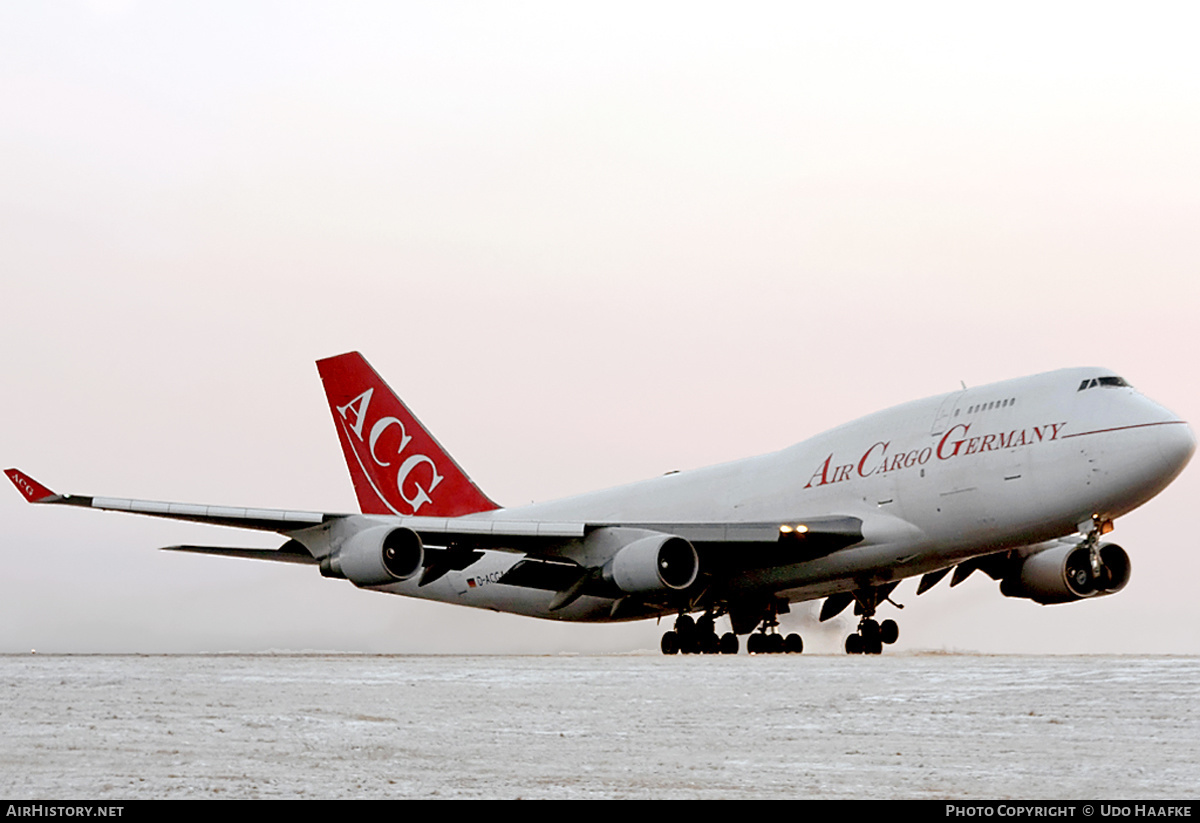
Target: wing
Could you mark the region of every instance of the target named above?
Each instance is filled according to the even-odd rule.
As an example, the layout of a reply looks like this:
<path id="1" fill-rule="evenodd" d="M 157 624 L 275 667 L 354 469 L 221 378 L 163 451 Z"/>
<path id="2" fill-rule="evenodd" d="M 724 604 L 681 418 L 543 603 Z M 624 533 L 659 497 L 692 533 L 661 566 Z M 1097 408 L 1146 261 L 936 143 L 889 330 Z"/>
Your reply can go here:
<path id="1" fill-rule="evenodd" d="M 9 468 L 4 472 L 30 503 L 66 505 L 110 511 L 116 511 L 272 532 L 287 533 L 319 524 L 340 515 L 286 510 L 244 508 L 64 494 L 58 494 L 17 469 Z"/>
<path id="2" fill-rule="evenodd" d="M 639 538 L 648 533 L 683 539 L 693 546 L 706 572 L 715 574 L 795 563 L 826 555 L 862 540 L 862 520 L 856 517 L 824 516 L 783 524 L 772 522 L 703 523 L 689 522 L 563 522 L 521 521 L 482 515 L 459 517 L 401 517 L 222 506 L 57 493 L 18 469 L 10 468 L 4 473 L 30 503 L 73 506 L 278 533 L 294 539 L 279 550 L 244 549 L 231 547 L 171 546 L 174 550 L 296 562 L 314 562 L 325 554 L 322 541 L 307 539 L 311 533 L 336 523 L 346 523 L 355 531 L 381 526 L 409 529 L 417 534 L 424 545 L 432 549 L 423 582 L 430 582 L 448 571 L 464 568 L 483 550 L 504 551 L 525 555 L 525 560 L 511 571 L 509 583 L 561 591 L 565 570 L 574 570 L 570 578 L 589 568 L 573 556 L 572 548 L 589 539 L 598 542 L 610 532 L 628 535 L 610 540 L 613 556 L 623 547 L 622 540 Z M 311 559 L 305 560 L 299 547 L 306 548 Z"/>

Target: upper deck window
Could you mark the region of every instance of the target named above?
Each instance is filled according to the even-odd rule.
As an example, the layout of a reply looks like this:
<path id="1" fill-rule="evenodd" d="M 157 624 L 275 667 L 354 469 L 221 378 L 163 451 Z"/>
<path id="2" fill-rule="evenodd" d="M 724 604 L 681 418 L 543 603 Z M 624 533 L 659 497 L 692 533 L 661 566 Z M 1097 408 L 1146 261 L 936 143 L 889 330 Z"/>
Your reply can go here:
<path id="1" fill-rule="evenodd" d="M 1117 376 L 1106 376 L 1104 377 L 1086 379 L 1082 381 L 1077 391 L 1081 391 L 1099 386 L 1120 387 L 1131 387 L 1129 383 L 1122 378 Z"/>

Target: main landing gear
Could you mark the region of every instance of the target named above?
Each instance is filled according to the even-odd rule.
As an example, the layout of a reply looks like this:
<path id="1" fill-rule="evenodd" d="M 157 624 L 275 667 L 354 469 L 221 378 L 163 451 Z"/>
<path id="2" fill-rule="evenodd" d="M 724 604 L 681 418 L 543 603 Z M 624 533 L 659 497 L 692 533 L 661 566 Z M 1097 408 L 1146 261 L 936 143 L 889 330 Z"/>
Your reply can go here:
<path id="1" fill-rule="evenodd" d="M 883 645 L 894 644 L 898 638 L 898 626 L 894 620 L 886 620 L 879 624 L 873 619 L 864 617 L 860 623 L 856 633 L 848 635 L 845 642 L 845 650 L 847 654 L 881 654 Z"/>
<path id="2" fill-rule="evenodd" d="M 665 633 L 661 640 L 661 651 L 665 654 L 737 654 L 739 647 L 738 634 L 749 634 L 746 647 L 749 654 L 802 653 L 804 645 L 800 634 L 792 633 L 785 635 L 778 633 L 778 614 L 786 609 L 786 604 L 772 603 L 756 604 L 753 608 L 729 611 L 733 631 L 718 636 L 714 626 L 716 615 L 712 610 L 696 620 L 684 613 L 677 618 L 673 630 Z"/>
<path id="3" fill-rule="evenodd" d="M 845 651 L 849 654 L 880 654 L 883 646 L 895 643 L 898 639 L 899 631 L 895 620 L 886 620 L 879 624 L 874 618 L 877 607 L 882 602 L 891 602 L 895 607 L 903 609 L 902 605 L 890 600 L 890 595 L 899 581 L 878 586 L 864 588 L 851 592 L 837 593 L 828 597 L 822 607 L 819 617 L 820 622 L 832 619 L 853 602 L 855 614 L 861 618 L 856 632 L 848 636 L 845 641 Z"/>
<path id="4" fill-rule="evenodd" d="M 737 654 L 739 646 L 737 636 L 730 631 L 718 637 L 715 627 L 715 618 L 710 612 L 696 620 L 686 614 L 680 615 L 675 622 L 674 630 L 666 632 L 662 637 L 660 646 L 663 654 L 672 655 L 679 653 L 688 654 Z"/>
<path id="5" fill-rule="evenodd" d="M 752 654 L 766 654 L 785 653 L 798 654 L 803 652 L 803 642 L 800 634 L 792 633 L 785 636 L 778 633 L 778 604 L 771 603 L 761 622 L 761 629 L 750 635 L 747 640 L 747 651 Z"/>
<path id="6" fill-rule="evenodd" d="M 800 634 L 792 633 L 785 636 L 776 632 L 768 633 L 757 632 L 749 636 L 747 643 L 747 651 L 752 654 L 789 653 L 800 654 L 803 650 L 803 642 Z"/>

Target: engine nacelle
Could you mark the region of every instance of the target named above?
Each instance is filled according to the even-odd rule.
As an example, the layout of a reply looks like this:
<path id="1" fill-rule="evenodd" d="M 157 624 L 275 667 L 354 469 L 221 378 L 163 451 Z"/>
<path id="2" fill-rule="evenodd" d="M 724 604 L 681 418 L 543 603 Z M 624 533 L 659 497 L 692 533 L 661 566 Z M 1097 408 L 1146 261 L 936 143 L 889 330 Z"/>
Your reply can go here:
<path id="1" fill-rule="evenodd" d="M 424 564 L 424 550 L 419 536 L 415 531 L 404 527 L 378 526 L 360 531 L 348 538 L 335 553 L 320 562 L 322 576 L 348 579 L 359 587 L 378 586 L 410 579 L 420 572 Z"/>
<path id="2" fill-rule="evenodd" d="M 1125 550 L 1117 544 L 1102 543 L 1099 548 L 1101 567 L 1099 576 L 1093 573 L 1088 547 L 1078 544 L 1066 544 L 1037 553 L 1026 558 L 1008 575 L 1002 580 L 1000 590 L 1005 596 L 1031 599 L 1044 605 L 1071 602 L 1090 597 L 1115 593 L 1127 584 L 1131 571 L 1131 563 Z"/>
<path id="3" fill-rule="evenodd" d="M 665 534 L 654 534 L 636 540 L 621 548 L 604 569 L 604 578 L 629 595 L 666 590 L 682 590 L 690 586 L 698 575 L 699 559 L 694 547 L 686 540 L 677 536 Z"/>

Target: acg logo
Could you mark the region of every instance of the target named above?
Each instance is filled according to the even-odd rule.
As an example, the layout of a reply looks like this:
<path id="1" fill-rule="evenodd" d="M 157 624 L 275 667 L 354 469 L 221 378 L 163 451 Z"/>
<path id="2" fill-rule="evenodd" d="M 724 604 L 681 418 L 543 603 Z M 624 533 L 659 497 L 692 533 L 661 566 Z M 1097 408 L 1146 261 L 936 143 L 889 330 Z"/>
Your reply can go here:
<path id="1" fill-rule="evenodd" d="M 398 515 L 415 514 L 422 505 L 432 502 L 430 495 L 444 479 L 431 458 L 423 454 L 411 454 L 404 459 L 395 473 L 395 493 L 403 501 L 413 510 L 407 513 L 398 511 L 387 494 L 376 485 L 376 480 L 386 478 L 389 474 L 380 470 L 391 466 L 392 462 L 383 457 L 401 457 L 413 439 L 399 418 L 392 416 L 377 418 L 367 431 L 368 412 L 374 388 L 370 388 L 343 406 L 335 407 L 352 444 L 356 458 L 376 493 L 388 508 Z M 406 484 L 417 468 L 423 465 L 428 466 L 428 482 L 423 486 L 417 477 L 412 477 L 408 487 L 414 491 L 410 496 L 405 493 Z M 364 454 L 374 465 L 364 463 Z"/>
<path id="2" fill-rule="evenodd" d="M 34 495 L 35 491 L 33 487 L 24 477 L 14 470 L 8 475 L 21 493 L 25 494 L 28 498 L 32 499 Z"/>

